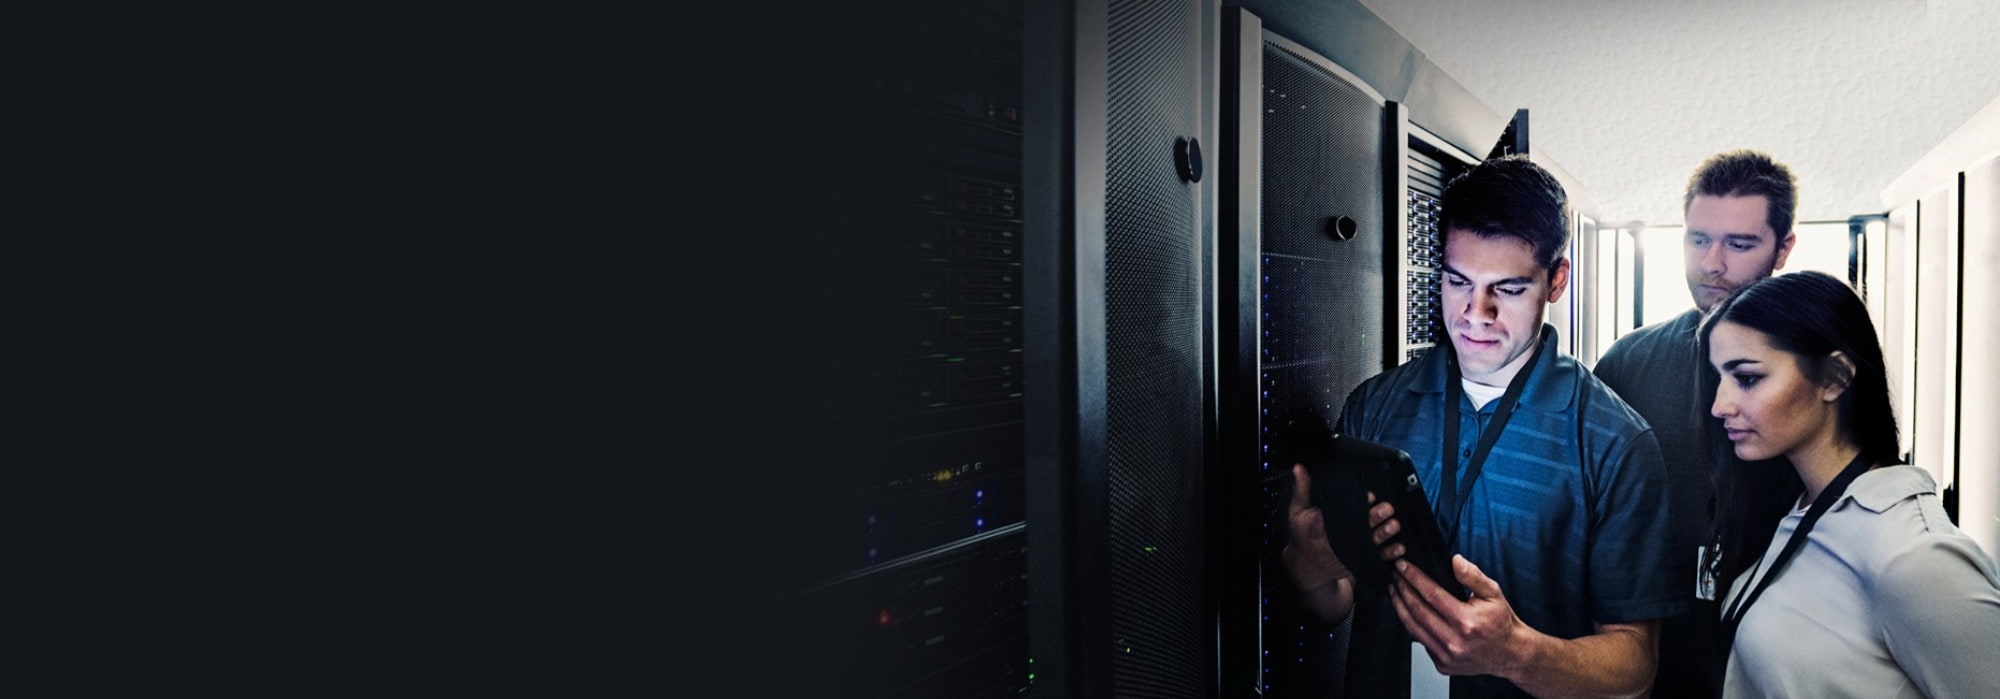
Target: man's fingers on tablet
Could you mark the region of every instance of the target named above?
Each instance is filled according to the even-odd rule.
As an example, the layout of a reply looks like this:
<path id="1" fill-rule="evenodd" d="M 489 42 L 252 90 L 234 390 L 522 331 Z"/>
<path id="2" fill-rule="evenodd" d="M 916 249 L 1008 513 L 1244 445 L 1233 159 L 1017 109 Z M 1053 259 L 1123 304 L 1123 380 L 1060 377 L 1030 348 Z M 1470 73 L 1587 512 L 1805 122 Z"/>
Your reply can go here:
<path id="1" fill-rule="evenodd" d="M 1400 531 L 1400 526 L 1397 520 L 1392 519 L 1378 526 L 1373 531 L 1374 542 L 1379 545 L 1387 541 Z"/>
<path id="2" fill-rule="evenodd" d="M 1393 506 L 1385 502 L 1375 504 L 1375 505 L 1369 509 L 1369 516 L 1370 526 L 1379 526 L 1384 522 L 1390 520 L 1394 515 L 1394 510 Z"/>

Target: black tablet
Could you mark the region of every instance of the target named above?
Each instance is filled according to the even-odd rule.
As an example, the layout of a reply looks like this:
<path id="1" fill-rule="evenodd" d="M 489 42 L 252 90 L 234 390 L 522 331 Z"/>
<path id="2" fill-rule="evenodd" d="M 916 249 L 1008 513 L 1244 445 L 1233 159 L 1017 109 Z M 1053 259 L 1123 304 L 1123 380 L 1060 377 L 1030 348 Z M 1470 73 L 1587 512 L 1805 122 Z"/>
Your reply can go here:
<path id="1" fill-rule="evenodd" d="M 1298 435 L 1292 454 L 1306 467 L 1311 483 L 1310 500 L 1322 510 L 1327 539 L 1336 554 L 1362 585 L 1385 592 L 1394 572 L 1390 562 L 1382 560 L 1368 524 L 1366 491 L 1393 505 L 1400 532 L 1383 544 L 1400 543 L 1405 547 L 1404 558 L 1460 600 L 1466 595 L 1451 569 L 1451 555 L 1407 452 L 1350 436 L 1335 435 L 1324 429 L 1309 429 Z"/>

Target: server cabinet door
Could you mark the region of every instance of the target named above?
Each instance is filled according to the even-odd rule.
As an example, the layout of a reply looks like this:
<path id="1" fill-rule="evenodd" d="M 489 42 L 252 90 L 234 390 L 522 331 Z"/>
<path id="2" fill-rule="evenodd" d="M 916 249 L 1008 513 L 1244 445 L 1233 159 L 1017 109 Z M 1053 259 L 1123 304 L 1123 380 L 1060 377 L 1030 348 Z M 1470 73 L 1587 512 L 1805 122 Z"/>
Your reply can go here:
<path id="1" fill-rule="evenodd" d="M 1215 181 L 1208 159 L 1215 140 L 1215 0 L 1112 0 L 1031 3 L 1030 75 L 1047 75 L 1048 92 L 1031 92 L 1030 119 L 1045 114 L 1063 122 L 1046 134 L 1029 129 L 1030 157 L 1045 148 L 1052 169 L 1029 168 L 1030 237 L 1041 242 L 1030 257 L 1029 308 L 1040 308 L 1043 293 L 1059 313 L 1030 320 L 1030 345 L 1051 347 L 1051 354 L 1029 356 L 1030 598 L 1036 694 L 1087 697 L 1192 697 L 1213 695 L 1215 649 L 1207 555 L 1205 467 L 1212 427 L 1211 259 Z"/>
<path id="2" fill-rule="evenodd" d="M 1311 619 L 1281 563 L 1292 458 L 1289 433 L 1302 426 L 1328 427 L 1338 417 L 1349 391 L 1385 367 L 1396 317 L 1387 314 L 1387 258 L 1402 247 L 1402 232 L 1389 225 L 1389 213 L 1397 210 L 1384 185 L 1388 140 L 1384 100 L 1376 91 L 1337 64 L 1263 27 L 1255 14 L 1235 9 L 1226 26 L 1229 195 L 1224 197 L 1224 342 L 1233 352 L 1219 393 L 1224 439 L 1219 464 L 1231 520 L 1243 523 L 1235 547 L 1223 549 L 1222 637 L 1225 696 L 1341 696 L 1349 627 Z"/>

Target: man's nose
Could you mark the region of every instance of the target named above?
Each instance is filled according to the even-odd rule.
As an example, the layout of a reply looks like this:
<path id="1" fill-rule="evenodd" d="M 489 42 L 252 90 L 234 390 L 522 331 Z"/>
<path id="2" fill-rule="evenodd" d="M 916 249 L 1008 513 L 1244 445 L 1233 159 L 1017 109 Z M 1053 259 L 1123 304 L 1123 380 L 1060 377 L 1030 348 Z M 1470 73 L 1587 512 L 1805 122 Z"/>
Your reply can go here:
<path id="1" fill-rule="evenodd" d="M 1723 247 L 1720 243 L 1711 245 L 1703 254 L 1701 261 L 1701 269 L 1706 276 L 1721 276 L 1726 270 L 1722 253 Z"/>
<path id="2" fill-rule="evenodd" d="M 1470 320 L 1477 322 L 1491 322 L 1497 318 L 1497 305 L 1495 295 L 1489 291 L 1476 290 L 1469 297 L 1465 315 Z"/>

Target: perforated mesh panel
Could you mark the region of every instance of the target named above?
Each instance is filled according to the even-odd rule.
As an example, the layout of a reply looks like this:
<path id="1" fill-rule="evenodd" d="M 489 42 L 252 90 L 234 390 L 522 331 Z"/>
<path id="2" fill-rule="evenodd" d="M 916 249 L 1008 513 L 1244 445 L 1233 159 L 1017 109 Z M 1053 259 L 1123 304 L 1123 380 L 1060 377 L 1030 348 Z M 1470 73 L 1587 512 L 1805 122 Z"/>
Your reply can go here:
<path id="1" fill-rule="evenodd" d="M 1194 50 L 1201 29 L 1191 4 L 1182 0 L 1121 0 L 1109 4 L 1109 71 L 1106 215 L 1106 343 L 1108 468 L 1111 510 L 1109 523 L 1113 643 L 1112 692 L 1119 697 L 1201 696 L 1205 687 L 1205 668 L 1213 663 L 1201 591 L 1202 342 L 1198 189 L 1178 176 L 1173 157 L 1176 138 L 1199 135 L 1200 72 Z"/>
<path id="2" fill-rule="evenodd" d="M 1325 362 L 1330 386 L 1300 386 L 1292 390 L 1318 392 L 1331 389 L 1341 400 L 1359 382 L 1381 370 L 1384 348 L 1394 346 L 1384 335 L 1383 225 L 1381 172 L 1382 108 L 1362 91 L 1268 42 L 1264 61 L 1263 248 L 1265 332 L 1262 361 L 1268 366 Z M 1327 233 L 1330 219 L 1349 217 L 1356 223 L 1354 238 L 1342 241 Z M 1341 407 L 1337 398 L 1326 417 L 1331 420 Z"/>
<path id="3" fill-rule="evenodd" d="M 1385 332 L 1381 322 L 1382 281 L 1379 258 L 1369 269 L 1359 269 L 1356 260 L 1331 260 L 1265 255 L 1263 261 L 1265 309 L 1269 316 L 1264 320 L 1260 345 L 1261 362 L 1268 367 L 1301 364 L 1333 364 L 1348 368 L 1329 376 L 1350 388 L 1379 371 Z M 1373 310 L 1358 307 L 1364 299 L 1374 304 Z M 1365 363 L 1372 356 L 1378 363 Z"/>
<path id="4" fill-rule="evenodd" d="M 1352 388 L 1382 369 L 1384 353 L 1401 347 L 1385 324 L 1385 244 L 1382 174 L 1382 107 L 1361 90 L 1275 43 L 1266 42 L 1263 61 L 1261 255 L 1258 261 L 1260 317 L 1259 370 L 1264 445 L 1270 452 L 1287 453 L 1283 427 L 1296 421 L 1337 419 Z M 1306 620 L 1306 613 L 1295 604 L 1279 559 L 1283 537 L 1266 537 L 1263 550 L 1268 618 L 1263 629 L 1265 697 L 1341 697 L 1347 639 L 1345 626 L 1329 627 Z M 1282 522 L 1288 485 L 1285 462 L 1266 465 L 1266 522 Z M 1352 220 L 1354 236 L 1344 241 L 1329 232 L 1341 217 Z"/>

